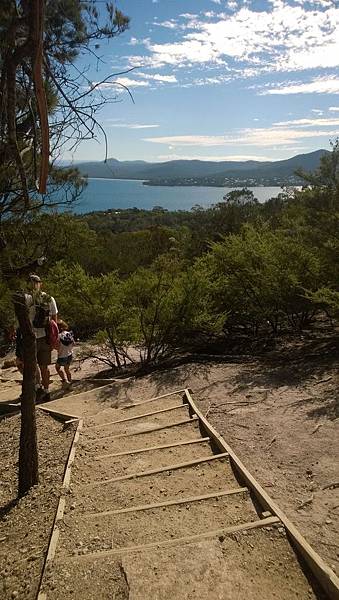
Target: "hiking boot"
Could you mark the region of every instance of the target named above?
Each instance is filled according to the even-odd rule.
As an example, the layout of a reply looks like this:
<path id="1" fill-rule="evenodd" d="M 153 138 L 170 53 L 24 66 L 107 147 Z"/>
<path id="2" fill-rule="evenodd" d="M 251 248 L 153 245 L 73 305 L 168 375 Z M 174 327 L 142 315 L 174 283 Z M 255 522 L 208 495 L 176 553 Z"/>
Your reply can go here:
<path id="1" fill-rule="evenodd" d="M 41 400 L 41 399 L 44 395 L 45 394 L 45 390 L 41 387 L 40 387 L 36 389 L 36 402 Z"/>

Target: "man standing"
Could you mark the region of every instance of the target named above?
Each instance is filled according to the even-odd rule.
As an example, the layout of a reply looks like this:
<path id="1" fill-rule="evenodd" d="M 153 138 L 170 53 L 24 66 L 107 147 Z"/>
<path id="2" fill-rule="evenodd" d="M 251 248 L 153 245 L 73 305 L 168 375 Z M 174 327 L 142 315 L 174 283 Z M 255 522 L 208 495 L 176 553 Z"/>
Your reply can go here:
<path id="1" fill-rule="evenodd" d="M 30 318 L 36 338 L 37 348 L 37 362 L 39 366 L 41 374 L 41 379 L 43 388 L 37 389 L 37 395 L 40 400 L 48 401 L 50 399 L 49 394 L 49 366 L 51 363 L 51 354 L 52 348 L 47 339 L 49 324 L 49 320 L 57 321 L 57 306 L 54 298 L 42 291 L 42 282 L 40 276 L 33 274 L 29 276 L 32 286 L 32 294 L 26 294 L 26 300 L 29 311 Z"/>

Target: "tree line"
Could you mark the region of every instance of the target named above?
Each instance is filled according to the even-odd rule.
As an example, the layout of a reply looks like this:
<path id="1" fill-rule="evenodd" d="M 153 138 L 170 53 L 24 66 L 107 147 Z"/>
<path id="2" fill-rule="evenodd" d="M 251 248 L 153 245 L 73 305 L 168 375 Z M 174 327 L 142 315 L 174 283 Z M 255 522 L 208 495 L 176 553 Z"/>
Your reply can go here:
<path id="1" fill-rule="evenodd" d="M 170 212 L 156 206 L 152 211 L 132 209 L 77 216 L 71 213 L 40 214 L 27 221 L 23 230 L 8 223 L 12 245 L 7 250 L 13 262 L 18 255 L 44 254 L 47 260 L 41 270 L 45 277 L 47 289 L 57 298 L 61 314 L 70 322 L 82 339 L 91 339 L 101 347 L 101 357 L 108 365 L 120 368 L 132 361 L 148 365 L 179 351 L 205 346 L 216 340 L 239 334 L 255 337 L 274 335 L 287 331 L 300 331 L 309 326 L 319 313 L 334 317 L 339 310 L 339 226 L 339 149 L 336 141 L 330 155 L 324 157 L 317 172 L 311 174 L 303 173 L 305 184 L 302 190 L 285 190 L 278 197 L 259 204 L 251 191 L 244 189 L 231 191 L 223 201 L 208 209 L 197 207 L 191 211 Z M 3 280 L 0 307 L 0 322 L 3 327 L 12 319 L 10 292 Z"/>

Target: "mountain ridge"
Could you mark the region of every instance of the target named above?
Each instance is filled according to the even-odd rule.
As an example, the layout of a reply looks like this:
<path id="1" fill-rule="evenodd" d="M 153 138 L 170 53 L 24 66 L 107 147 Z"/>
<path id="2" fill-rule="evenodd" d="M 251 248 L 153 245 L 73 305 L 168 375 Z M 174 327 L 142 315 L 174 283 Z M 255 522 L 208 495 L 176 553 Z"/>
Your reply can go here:
<path id="1" fill-rule="evenodd" d="M 188 185 L 191 178 L 198 180 L 190 185 L 209 185 L 204 180 L 239 178 L 289 178 L 293 177 L 296 169 L 315 170 L 319 165 L 321 157 L 329 152 L 323 148 L 309 153 L 301 154 L 290 158 L 277 161 L 203 161 L 198 159 L 188 160 L 183 159 L 156 163 L 138 160 L 134 161 L 120 161 L 114 158 L 107 159 L 107 161 L 90 161 L 76 164 L 81 174 L 86 175 L 90 178 L 125 179 L 138 179 L 146 181 L 149 185 Z"/>

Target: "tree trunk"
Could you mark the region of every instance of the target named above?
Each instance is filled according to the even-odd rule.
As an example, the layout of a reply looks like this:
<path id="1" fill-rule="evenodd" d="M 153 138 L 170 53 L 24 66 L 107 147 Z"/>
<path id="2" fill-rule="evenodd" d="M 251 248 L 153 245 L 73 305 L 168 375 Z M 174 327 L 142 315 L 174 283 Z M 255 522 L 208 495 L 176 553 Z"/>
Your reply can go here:
<path id="1" fill-rule="evenodd" d="M 19 498 L 27 493 L 32 486 L 38 484 L 39 479 L 38 474 L 38 455 L 35 404 L 35 391 L 37 360 L 36 349 L 36 340 L 32 326 L 29 317 L 28 308 L 25 301 L 25 295 L 22 293 L 16 293 L 13 298 L 15 311 L 19 324 L 23 339 L 23 360 L 24 364 L 22 388 L 21 411 L 21 423 L 19 457 L 19 471 L 18 492 Z"/>

